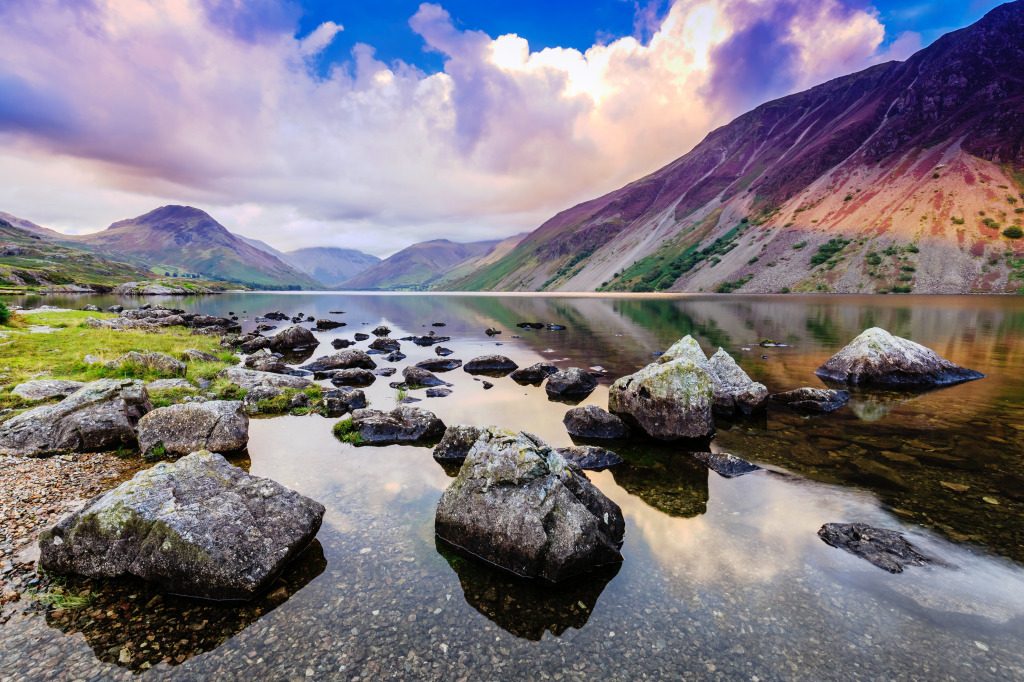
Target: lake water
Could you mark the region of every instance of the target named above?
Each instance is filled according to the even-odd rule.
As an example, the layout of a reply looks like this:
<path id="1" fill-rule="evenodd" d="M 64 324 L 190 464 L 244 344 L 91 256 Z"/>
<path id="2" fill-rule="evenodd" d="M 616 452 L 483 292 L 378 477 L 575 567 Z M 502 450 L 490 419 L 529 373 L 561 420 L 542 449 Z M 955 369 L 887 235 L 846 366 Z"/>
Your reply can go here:
<path id="1" fill-rule="evenodd" d="M 712 447 L 760 464 L 765 470 L 729 480 L 709 471 L 675 447 L 646 445 L 620 450 L 627 465 L 588 477 L 623 510 L 627 525 L 622 564 L 551 588 L 516 579 L 448 554 L 434 542 L 433 510 L 450 477 L 423 447 L 356 448 L 333 439 L 330 419 L 313 416 L 252 420 L 248 468 L 318 500 L 328 508 L 318 539 L 262 599 L 243 605 L 212 604 L 164 596 L 141 583 L 72 581 L 72 588 L 99 590 L 99 600 L 85 613 L 44 614 L 22 606 L 0 629 L 0 679 L 82 679 L 142 675 L 191 679 L 741 679 L 1024 679 L 1024 348 L 1024 299 L 1012 297 L 677 296 L 673 297 L 526 296 L 254 293 L 168 300 L 164 304 L 217 315 L 237 312 L 251 329 L 255 315 L 275 310 L 347 321 L 347 326 L 317 336 L 323 342 L 314 357 L 332 352 L 330 339 L 387 324 L 396 338 L 432 330 L 450 337 L 455 359 L 500 352 L 523 366 L 547 359 L 561 367 L 602 365 L 609 374 L 585 402 L 606 407 L 610 382 L 652 361 L 655 353 L 691 333 L 709 354 L 721 346 L 772 392 L 820 384 L 812 371 L 866 327 L 879 326 L 929 346 L 954 362 L 986 373 L 986 379 L 923 394 L 861 393 L 834 414 L 804 418 L 772 404 L 762 418 L 719 423 Z M 548 401 L 543 389 L 497 378 L 491 391 L 460 369 L 439 376 L 454 384 L 452 396 L 418 402 L 450 424 L 496 425 L 535 432 L 555 447 L 572 444 L 560 421 L 568 405 Z M 918 547 L 951 565 L 912 567 L 895 576 L 822 541 L 815 533 L 826 522 L 860 522 L 901 531 Z M 111 305 L 112 296 L 15 298 L 18 304 Z M 382 377 L 366 391 L 372 407 L 391 409 L 397 394 Z M 564 324 L 565 331 L 522 331 L 514 326 L 520 320 Z M 407 365 L 434 355 L 434 350 L 403 342 Z M 792 344 L 789 348 L 759 348 L 762 337 Z M 488 326 L 504 332 L 487 338 Z"/>

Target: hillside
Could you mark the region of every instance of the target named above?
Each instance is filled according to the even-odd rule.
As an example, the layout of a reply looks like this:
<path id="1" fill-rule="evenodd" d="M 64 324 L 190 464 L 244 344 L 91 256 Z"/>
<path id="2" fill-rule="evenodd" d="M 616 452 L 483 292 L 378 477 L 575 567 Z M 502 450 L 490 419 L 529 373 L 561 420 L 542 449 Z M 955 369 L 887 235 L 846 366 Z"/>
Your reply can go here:
<path id="1" fill-rule="evenodd" d="M 975 25 L 946 35 L 905 62 L 889 62 L 765 104 L 714 131 L 686 155 L 658 171 L 609 194 L 559 213 L 531 234 L 506 257 L 445 287 L 460 290 L 671 291 L 802 291 L 950 293 L 1018 291 L 1024 284 L 1024 241 L 1015 237 L 1024 220 L 1024 5 L 1021 0 L 995 8 Z"/>
<path id="2" fill-rule="evenodd" d="M 286 262 L 322 283 L 334 287 L 356 276 L 382 260 L 377 257 L 357 250 L 334 247 L 312 247 L 290 251 L 284 254 Z"/>
<path id="3" fill-rule="evenodd" d="M 302 289 L 322 288 L 318 282 L 272 255 L 249 244 L 227 230 L 204 211 L 186 206 L 164 206 L 139 217 L 115 222 L 104 231 L 72 238 L 77 242 L 149 267 L 157 274 L 180 272 L 199 275 L 204 278 L 224 280 L 261 288 Z"/>
<path id="4" fill-rule="evenodd" d="M 438 282 L 443 280 L 448 273 L 462 269 L 469 271 L 492 253 L 504 242 L 499 240 L 468 243 L 458 243 L 445 239 L 438 239 L 412 245 L 375 264 L 360 274 L 342 283 L 339 288 L 362 290 L 423 290 L 436 288 Z"/>

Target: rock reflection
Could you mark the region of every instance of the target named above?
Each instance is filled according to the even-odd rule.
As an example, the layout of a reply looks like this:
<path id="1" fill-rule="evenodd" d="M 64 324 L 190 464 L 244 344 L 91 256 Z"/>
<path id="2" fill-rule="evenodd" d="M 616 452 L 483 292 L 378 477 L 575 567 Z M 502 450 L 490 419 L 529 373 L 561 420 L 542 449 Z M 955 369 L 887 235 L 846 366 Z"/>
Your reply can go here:
<path id="1" fill-rule="evenodd" d="M 611 470 L 616 483 L 629 493 L 638 497 L 652 507 L 670 516 L 685 518 L 694 517 L 706 513 L 709 496 L 707 467 L 689 456 L 688 451 L 652 446 L 617 447 L 616 452 L 626 462 Z"/>
<path id="2" fill-rule="evenodd" d="M 559 637 L 569 628 L 582 629 L 588 621 L 602 592 L 619 571 L 621 564 L 603 566 L 589 573 L 555 584 L 518 577 L 464 556 L 457 548 L 435 537 L 437 551 L 458 575 L 466 602 L 498 626 L 516 637 L 539 642 L 547 631 Z"/>
<path id="3" fill-rule="evenodd" d="M 68 634 L 81 633 L 99 660 L 138 672 L 161 663 L 177 665 L 193 657 L 215 649 L 282 604 L 325 571 L 327 563 L 321 544 L 316 539 L 293 561 L 263 595 L 249 602 L 212 602 L 168 595 L 153 585 L 134 579 L 119 579 L 103 583 L 83 578 L 70 578 L 65 592 L 90 599 L 84 608 L 52 610 L 45 615 L 47 624 Z"/>

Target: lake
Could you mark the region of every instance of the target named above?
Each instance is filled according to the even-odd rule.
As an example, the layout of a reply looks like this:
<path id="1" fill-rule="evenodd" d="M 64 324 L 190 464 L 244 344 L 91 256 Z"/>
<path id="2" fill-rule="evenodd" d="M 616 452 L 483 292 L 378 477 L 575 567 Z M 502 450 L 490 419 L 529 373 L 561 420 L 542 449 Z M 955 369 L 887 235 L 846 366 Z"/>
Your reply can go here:
<path id="1" fill-rule="evenodd" d="M 18 610 L 0 629 L 0 679 L 133 677 L 200 679 L 717 679 L 1024 679 L 1024 299 L 1018 297 L 830 296 L 588 296 L 385 294 L 246 293 L 161 300 L 165 305 L 215 315 L 238 314 L 248 331 L 257 315 L 276 310 L 345 321 L 347 326 L 316 334 L 322 343 L 313 357 L 332 353 L 329 341 L 386 323 L 395 338 L 432 330 L 451 338 L 452 359 L 500 352 L 523 366 L 542 361 L 609 372 L 585 402 L 605 407 L 611 381 L 638 369 L 683 336 L 691 333 L 709 354 L 722 347 L 771 392 L 821 384 L 812 371 L 864 329 L 876 325 L 930 347 L 953 362 L 983 372 L 985 379 L 926 393 L 861 392 L 836 413 L 805 418 L 774 404 L 759 418 L 718 422 L 712 449 L 753 461 L 765 470 L 726 480 L 671 445 L 635 445 L 617 450 L 627 464 L 588 476 L 624 513 L 627 528 L 621 563 L 552 587 L 519 580 L 452 554 L 434 541 L 434 507 L 451 478 L 424 447 L 354 447 L 332 438 L 332 420 L 314 415 L 251 420 L 248 469 L 322 502 L 328 508 L 318 537 L 265 596 L 249 604 L 215 604 L 166 596 L 139 582 L 71 583 L 98 592 L 97 601 L 85 615 Z M 496 378 L 491 390 L 460 369 L 439 375 L 453 384 L 453 395 L 417 402 L 449 424 L 496 425 L 536 433 L 554 447 L 572 444 L 560 420 L 569 405 L 549 401 L 543 389 Z M 827 522 L 859 522 L 900 531 L 923 551 L 946 562 L 891 574 L 822 541 L 815 532 Z M 138 304 L 111 296 L 14 297 L 19 305 Z M 373 408 L 390 409 L 398 397 L 386 378 L 365 390 Z M 434 356 L 434 350 L 403 342 L 404 366 Z M 520 321 L 562 324 L 564 331 L 516 329 Z M 786 348 L 760 348 L 764 337 L 791 344 Z"/>

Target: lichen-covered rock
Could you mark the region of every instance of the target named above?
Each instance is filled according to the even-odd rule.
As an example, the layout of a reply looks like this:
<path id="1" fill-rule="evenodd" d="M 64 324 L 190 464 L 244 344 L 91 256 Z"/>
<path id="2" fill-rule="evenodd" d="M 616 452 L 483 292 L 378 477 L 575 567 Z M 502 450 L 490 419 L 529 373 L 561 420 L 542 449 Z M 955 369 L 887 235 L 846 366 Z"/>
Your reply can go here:
<path id="1" fill-rule="evenodd" d="M 331 383 L 336 386 L 367 386 L 375 382 L 376 376 L 374 373 L 364 369 L 352 368 L 354 369 L 333 370 L 330 379 Z"/>
<path id="2" fill-rule="evenodd" d="M 55 379 L 42 379 L 25 382 L 16 386 L 11 390 L 11 394 L 28 401 L 39 401 L 57 397 L 63 398 L 72 394 L 84 386 L 84 382 Z"/>
<path id="3" fill-rule="evenodd" d="M 106 363 L 106 367 L 116 369 L 131 366 L 175 376 L 185 376 L 187 369 L 186 364 L 168 355 L 157 352 L 144 352 L 130 351 L 114 360 Z"/>
<path id="4" fill-rule="evenodd" d="M 615 453 L 600 447 L 584 445 L 560 448 L 556 449 L 558 453 L 584 470 L 591 470 L 600 471 L 622 463 L 623 459 Z"/>
<path id="5" fill-rule="evenodd" d="M 161 463 L 138 474 L 116 488 L 92 499 L 84 509 L 61 520 L 55 527 L 40 534 L 40 568 L 53 573 L 76 573 L 97 579 L 132 575 L 158 584 L 170 593 L 213 599 L 251 599 L 275 579 L 287 563 L 312 541 L 320 527 L 325 507 L 268 479 L 255 477 L 228 463 L 220 454 L 201 451 L 171 463 Z"/>
<path id="6" fill-rule="evenodd" d="M 516 370 L 509 375 L 516 382 L 522 384 L 537 384 L 541 382 L 549 376 L 558 372 L 558 367 L 549 362 L 540 362 L 525 368 L 521 368 Z"/>
<path id="7" fill-rule="evenodd" d="M 135 446 L 137 442 L 135 427 L 141 417 L 152 409 L 148 393 L 141 381 L 117 379 L 102 379 L 87 384 L 57 404 L 38 407 L 15 416 L 0 424 L 0 455 L 37 457 L 70 452 L 94 452 Z"/>
<path id="8" fill-rule="evenodd" d="M 327 417 L 338 417 L 355 410 L 365 408 L 368 403 L 363 391 L 352 387 L 343 387 L 324 392 L 323 407 Z"/>
<path id="9" fill-rule="evenodd" d="M 417 366 L 405 367 L 402 373 L 406 383 L 411 387 L 430 387 L 447 385 L 447 383 L 435 376 L 432 372 Z"/>
<path id="10" fill-rule="evenodd" d="M 791 408 L 807 414 L 826 413 L 832 412 L 846 404 L 850 397 L 850 393 L 842 390 L 827 389 L 804 387 L 781 393 L 771 395 L 771 399 L 785 404 Z"/>
<path id="11" fill-rule="evenodd" d="M 359 436 L 362 443 L 376 445 L 429 443 L 438 441 L 444 435 L 446 427 L 443 422 L 432 413 L 423 409 L 402 405 L 389 412 L 366 409 L 355 410 L 352 415 L 353 429 Z"/>
<path id="12" fill-rule="evenodd" d="M 347 349 L 331 355 L 318 358 L 314 361 L 303 366 L 302 369 L 317 372 L 324 372 L 332 370 L 349 369 L 360 369 L 371 370 L 376 369 L 377 365 L 370 356 L 360 349 Z"/>
<path id="13" fill-rule="evenodd" d="M 272 353 L 266 349 L 262 349 L 245 358 L 244 366 L 257 371 L 273 373 L 283 373 L 289 370 L 287 366 L 278 355 Z"/>
<path id="14" fill-rule="evenodd" d="M 679 359 L 671 362 L 650 364 L 634 374 L 619 378 L 612 386 L 609 395 L 609 410 L 630 424 L 634 425 L 653 438 L 661 440 L 675 440 L 685 438 L 704 438 L 712 436 L 715 430 L 713 418 L 713 379 L 709 373 L 698 365 L 686 359 Z"/>
<path id="15" fill-rule="evenodd" d="M 517 369 L 518 365 L 510 359 L 501 355 L 494 354 L 474 358 L 465 364 L 463 368 L 466 372 L 471 374 L 506 375 Z"/>
<path id="16" fill-rule="evenodd" d="M 447 359 L 439 357 L 434 359 L 429 359 L 418 362 L 416 366 L 431 372 L 443 372 L 450 371 L 462 366 L 462 361 L 458 359 Z"/>
<path id="17" fill-rule="evenodd" d="M 192 389 L 196 388 L 187 379 L 179 378 L 161 379 L 150 382 L 145 385 L 148 392 L 156 391 L 180 389 Z"/>
<path id="18" fill-rule="evenodd" d="M 830 546 L 843 549 L 848 552 L 865 559 L 874 565 L 892 573 L 900 573 L 908 566 L 920 566 L 926 563 L 941 563 L 921 553 L 899 533 L 891 530 L 874 528 L 864 523 L 826 523 L 818 531 L 819 537 Z"/>
<path id="19" fill-rule="evenodd" d="M 597 380 L 585 370 L 577 367 L 570 367 L 550 375 L 545 385 L 545 390 L 549 396 L 559 396 L 577 398 L 582 398 L 590 394 L 597 386 Z"/>
<path id="20" fill-rule="evenodd" d="M 433 458 L 439 462 L 452 463 L 459 463 L 463 462 L 476 441 L 486 429 L 465 425 L 453 425 L 446 428 L 443 438 L 433 450 Z"/>
<path id="21" fill-rule="evenodd" d="M 458 475 L 442 495 L 435 514 L 435 532 L 445 541 L 516 574 L 556 581 L 587 571 L 597 566 L 621 561 L 620 551 L 625 528 L 620 508 L 593 486 L 579 468 L 533 435 L 491 427 L 481 434 L 471 449 Z"/>
<path id="22" fill-rule="evenodd" d="M 152 410 L 139 421 L 137 430 L 140 449 L 145 457 L 163 456 L 175 458 L 201 450 L 208 450 L 224 454 L 242 451 L 247 447 L 249 420 L 243 409 L 242 401 L 208 401 L 201 403 L 182 403 Z"/>
<path id="23" fill-rule="evenodd" d="M 259 403 L 265 400 L 271 400 L 285 394 L 285 389 L 270 386 L 257 386 L 248 390 L 242 400 L 245 411 L 250 414 L 258 414 L 261 410 Z"/>
<path id="24" fill-rule="evenodd" d="M 895 336 L 880 328 L 875 327 L 866 330 L 816 370 L 815 374 L 824 379 L 841 384 L 856 385 L 907 386 L 947 385 L 983 378 L 984 374 L 956 365 L 924 346 L 903 338 Z"/>
<path id="25" fill-rule="evenodd" d="M 182 361 L 187 362 L 220 362 L 219 358 L 209 353 L 196 349 L 188 349 L 182 352 Z"/>
<path id="26" fill-rule="evenodd" d="M 721 348 L 708 360 L 715 382 L 714 390 L 715 408 L 719 413 L 728 414 L 738 413 L 751 414 L 765 408 L 769 395 L 767 388 L 761 383 L 753 382 L 732 357 Z"/>
<path id="27" fill-rule="evenodd" d="M 219 377 L 225 378 L 244 389 L 252 389 L 258 386 L 271 386 L 279 388 L 289 388 L 302 389 L 312 386 L 313 382 L 305 378 L 288 375 L 264 372 L 238 367 L 228 367 L 218 373 Z"/>
<path id="28" fill-rule="evenodd" d="M 629 437 L 629 430 L 625 423 L 618 417 L 609 413 L 595 405 L 587 405 L 568 410 L 563 417 L 563 423 L 571 436 L 583 439 L 623 439 Z"/>
<path id="29" fill-rule="evenodd" d="M 315 348 L 319 343 L 316 338 L 310 330 L 304 327 L 295 325 L 281 330 L 274 336 L 270 340 L 269 348 L 273 351 L 285 352 L 311 348 Z"/>
<path id="30" fill-rule="evenodd" d="M 695 452 L 692 456 L 723 477 L 731 478 L 762 470 L 761 468 L 729 453 Z"/>

